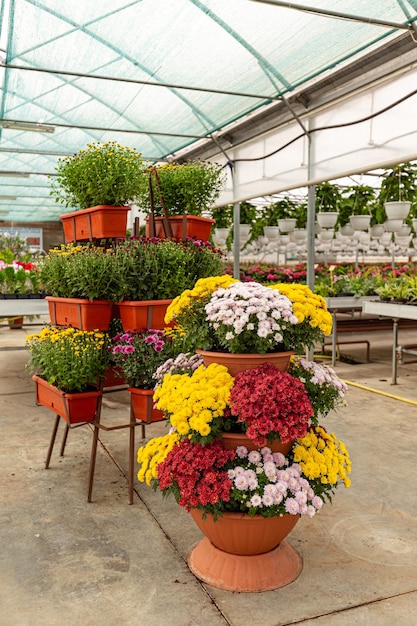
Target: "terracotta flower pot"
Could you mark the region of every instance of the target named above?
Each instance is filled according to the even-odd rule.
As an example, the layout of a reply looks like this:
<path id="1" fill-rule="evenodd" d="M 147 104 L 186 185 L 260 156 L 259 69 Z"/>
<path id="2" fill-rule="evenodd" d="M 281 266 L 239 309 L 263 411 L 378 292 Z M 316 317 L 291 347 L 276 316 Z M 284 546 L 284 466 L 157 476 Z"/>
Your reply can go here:
<path id="1" fill-rule="evenodd" d="M 119 313 L 124 331 L 139 331 L 145 328 L 159 329 L 162 330 L 167 326 L 164 321 L 167 308 L 172 301 L 170 298 L 166 300 L 132 301 L 123 301 L 118 303 Z"/>
<path id="2" fill-rule="evenodd" d="M 299 516 L 287 515 L 280 517 L 264 518 L 260 516 L 251 517 L 243 513 L 225 513 L 215 521 L 210 514 L 204 520 L 201 511 L 193 509 L 190 514 L 205 537 L 191 552 L 188 559 L 189 568 L 198 578 L 213 586 L 231 591 L 256 592 L 278 588 L 288 584 L 297 578 L 302 568 L 301 558 L 293 548 L 285 541 L 285 537 L 289 534 L 299 520 Z"/>
<path id="3" fill-rule="evenodd" d="M 77 393 L 66 393 L 60 390 L 56 387 L 47 383 L 47 381 L 35 374 L 32 378 L 36 384 L 36 404 L 47 407 L 60 416 L 69 424 L 74 424 L 94 421 L 99 399 L 102 395 L 102 391 L 92 391 Z"/>
<path id="4" fill-rule="evenodd" d="M 190 215 L 184 215 L 182 216 L 170 216 L 168 219 L 171 225 L 173 235 L 173 239 L 180 241 L 184 240 L 188 237 L 193 237 L 204 241 L 208 241 L 215 220 L 198 216 Z M 166 239 L 164 227 L 164 218 L 160 217 L 155 217 L 155 236 L 160 239 Z M 151 236 L 150 225 L 149 220 L 146 220 L 146 237 Z"/>
<path id="5" fill-rule="evenodd" d="M 47 296 L 46 299 L 48 303 L 49 313 L 51 324 L 58 325 L 70 325 L 76 328 L 84 330 L 96 330 L 107 331 L 109 327 L 113 314 L 113 302 L 104 300 L 96 300 L 90 301 L 86 299 L 66 298 Z"/>
<path id="6" fill-rule="evenodd" d="M 130 209 L 128 206 L 119 206 L 97 205 L 97 206 L 61 215 L 60 219 L 63 225 L 65 239 L 66 243 L 78 241 L 90 241 L 94 239 L 119 238 L 126 236 L 127 224 L 127 214 Z"/>
<path id="7" fill-rule="evenodd" d="M 258 449 L 263 446 L 257 446 L 243 433 L 223 432 L 221 437 L 224 447 L 235 450 L 239 446 L 245 446 L 249 451 Z M 273 452 L 280 452 L 285 456 L 290 452 L 295 440 L 286 443 L 282 443 L 278 440 L 269 443 L 265 438 L 264 446 L 270 447 Z"/>
<path id="8" fill-rule="evenodd" d="M 234 376 L 239 372 L 254 368 L 264 363 L 270 362 L 281 371 L 288 371 L 291 356 L 296 353 L 293 351 L 262 354 L 234 354 L 226 352 L 216 352 L 197 349 L 196 351 L 203 359 L 204 365 L 208 366 L 212 363 L 218 363 L 227 367 L 230 374 Z"/>
<path id="9" fill-rule="evenodd" d="M 148 424 L 155 422 L 165 420 L 164 415 L 162 411 L 153 407 L 153 390 L 148 390 L 130 387 L 128 389 L 131 395 L 131 406 L 135 419 L 141 422 Z"/>
<path id="10" fill-rule="evenodd" d="M 21 329 L 23 325 L 24 319 L 23 315 L 22 317 L 18 317 L 8 318 L 8 321 L 9 329 Z"/>

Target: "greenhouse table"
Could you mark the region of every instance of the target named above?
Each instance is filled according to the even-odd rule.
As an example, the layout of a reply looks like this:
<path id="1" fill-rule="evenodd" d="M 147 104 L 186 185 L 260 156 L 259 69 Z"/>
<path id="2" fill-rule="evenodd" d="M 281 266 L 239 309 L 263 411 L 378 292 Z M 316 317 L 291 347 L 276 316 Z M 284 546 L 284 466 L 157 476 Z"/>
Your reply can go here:
<path id="1" fill-rule="evenodd" d="M 398 322 L 400 319 L 417 320 L 417 306 L 401 304 L 394 304 L 371 300 L 363 303 L 363 312 L 377 315 L 383 317 L 391 318 L 393 322 L 392 356 L 392 385 L 397 384 L 397 372 L 398 340 Z"/>
<path id="2" fill-rule="evenodd" d="M 5 317 L 10 317 L 44 315 L 48 315 L 48 302 L 43 298 L 31 298 L 29 299 L 0 299 L 0 318 Z"/>
<path id="3" fill-rule="evenodd" d="M 337 329 L 337 313 L 346 313 L 350 312 L 353 314 L 356 312 L 362 312 L 363 308 L 363 303 L 367 301 L 372 297 L 366 296 L 358 298 L 352 296 L 348 296 L 342 297 L 330 297 L 325 299 L 328 311 L 332 314 L 331 353 L 331 362 L 333 367 L 336 362 Z"/>

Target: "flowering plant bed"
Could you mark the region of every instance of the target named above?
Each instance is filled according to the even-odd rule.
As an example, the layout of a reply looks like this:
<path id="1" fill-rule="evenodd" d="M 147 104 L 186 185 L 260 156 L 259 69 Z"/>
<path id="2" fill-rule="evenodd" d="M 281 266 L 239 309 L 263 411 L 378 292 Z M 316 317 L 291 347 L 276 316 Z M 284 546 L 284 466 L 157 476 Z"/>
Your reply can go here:
<path id="1" fill-rule="evenodd" d="M 323 390 L 327 392 L 330 387 L 338 393 L 329 393 L 321 410 L 322 415 L 337 407 L 343 400 L 346 389 L 327 366 L 316 370 L 316 377 L 309 375 L 308 363 L 296 366 L 308 379 L 308 388 L 300 379 L 286 372 L 281 372 L 268 363 L 232 377 L 222 365 L 198 366 L 193 370 L 177 374 L 173 362 L 158 377 L 158 384 L 154 393 L 156 405 L 169 419 L 172 429 L 169 434 L 155 438 L 138 450 L 138 461 L 142 464 L 137 477 L 167 495 L 173 494 L 180 505 L 189 509 L 195 507 L 207 513 L 218 514 L 225 511 L 236 512 L 245 510 L 254 515 L 272 516 L 286 513 L 312 515 L 323 506 L 323 497 L 330 497 L 339 482 L 349 486 L 350 460 L 344 444 L 325 432 L 324 427 L 314 425 L 317 415 L 313 408 L 313 403 Z M 222 444 L 221 433 L 234 430 L 245 433 L 258 447 L 252 451 L 241 445 L 232 451 Z M 288 455 L 272 452 L 268 442 L 278 439 L 291 442 Z M 281 500 L 273 486 L 279 485 Z M 317 376 L 319 372 L 328 377 L 324 380 Z"/>
<path id="2" fill-rule="evenodd" d="M 287 295 L 256 283 L 245 284 L 223 275 L 198 281 L 195 287 L 174 300 L 167 312 L 166 321 L 178 324 L 172 330 L 175 345 L 188 345 L 195 349 L 205 341 L 209 347 L 251 354 L 254 350 L 263 353 L 265 362 L 232 375 L 226 366 L 216 362 L 191 365 L 190 352 L 162 365 L 155 374 L 157 385 L 154 392 L 156 407 L 163 411 L 171 426 L 169 433 L 152 439 L 138 450 L 138 480 L 146 483 L 166 496 L 173 495 L 179 505 L 191 512 L 198 526 L 206 536 L 191 553 L 188 561 L 191 569 L 200 579 L 222 588 L 233 590 L 259 590 L 279 587 L 292 581 L 300 573 L 300 558 L 283 545 L 276 567 L 272 565 L 284 538 L 301 516 L 313 517 L 331 497 L 339 484 L 350 485 L 351 464 L 345 445 L 317 424 L 318 416 L 326 414 L 342 402 L 346 389 L 329 368 L 295 360 L 292 371 L 283 371 L 268 361 L 269 349 L 302 348 L 330 329 L 329 315 L 323 301 L 304 286 L 286 285 Z M 263 536 L 267 531 L 263 526 L 247 524 L 248 519 L 260 521 L 264 518 L 271 533 L 266 543 L 251 542 L 257 528 Z M 237 584 L 231 571 L 236 572 L 236 554 L 245 573 L 245 584 Z M 259 580 L 252 586 L 253 569 L 268 573 L 269 583 Z M 296 566 L 285 568 L 285 576 L 274 575 L 288 559 Z M 210 563 L 219 563 L 214 576 Z M 263 561 L 265 549 L 268 553 L 269 565 Z M 220 517 L 219 532 L 212 532 Z M 291 331 L 298 326 L 298 335 Z M 230 569 L 224 578 L 227 563 Z"/>
<path id="3" fill-rule="evenodd" d="M 7 296 L 11 298 L 17 298 L 42 297 L 43 288 L 40 275 L 37 264 L 33 262 L 25 262 L 17 259 L 13 260 L 9 263 L 0 258 L 0 296 Z"/>

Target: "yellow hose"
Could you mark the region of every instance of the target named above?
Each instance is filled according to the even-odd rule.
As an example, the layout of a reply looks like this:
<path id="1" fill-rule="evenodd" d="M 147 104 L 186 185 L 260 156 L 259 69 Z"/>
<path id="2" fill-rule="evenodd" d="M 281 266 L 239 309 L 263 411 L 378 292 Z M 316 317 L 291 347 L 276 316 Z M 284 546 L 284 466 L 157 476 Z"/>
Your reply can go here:
<path id="1" fill-rule="evenodd" d="M 351 386 L 358 387 L 358 388 L 372 392 L 400 401 L 414 405 L 417 405 L 417 401 L 410 400 L 402 397 L 372 388 L 366 386 L 361 384 L 345 380 L 343 380 L 344 383 Z"/>

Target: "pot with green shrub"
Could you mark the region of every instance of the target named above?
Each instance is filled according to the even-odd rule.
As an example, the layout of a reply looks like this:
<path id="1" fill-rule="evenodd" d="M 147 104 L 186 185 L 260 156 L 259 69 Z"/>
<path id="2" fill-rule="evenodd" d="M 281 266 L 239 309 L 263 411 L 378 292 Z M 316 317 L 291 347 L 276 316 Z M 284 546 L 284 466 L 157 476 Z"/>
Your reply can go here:
<path id="1" fill-rule="evenodd" d="M 146 223 L 146 236 L 155 236 L 159 238 L 173 238 L 177 240 L 185 240 L 188 236 L 208 241 L 214 220 L 208 217 L 209 210 L 220 194 L 225 182 L 225 174 L 223 168 L 218 164 L 206 161 L 195 161 L 191 160 L 184 163 L 178 163 L 174 162 L 148 168 L 146 176 L 142 178 L 141 191 L 135 202 L 147 216 Z"/>
<path id="2" fill-rule="evenodd" d="M 164 318 L 166 310 L 172 299 L 187 289 L 191 289 L 198 279 L 224 274 L 225 266 L 224 253 L 207 241 L 189 238 L 185 241 L 162 240 L 155 238 L 133 237 L 127 240 L 118 242 L 115 248 L 115 256 L 120 275 L 120 285 L 123 295 L 118 303 L 120 316 L 124 330 L 139 330 L 143 328 L 165 328 Z"/>
<path id="3" fill-rule="evenodd" d="M 75 154 L 59 159 L 55 177 L 51 178 L 51 194 L 56 200 L 75 211 L 59 216 L 63 224 L 66 242 L 85 241 L 126 236 L 127 214 L 130 209 L 129 203 L 134 203 L 142 188 L 145 166 L 140 153 L 136 149 L 122 146 L 116 142 L 111 141 L 104 143 L 92 143 Z"/>

